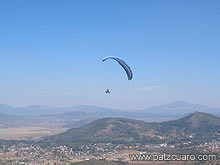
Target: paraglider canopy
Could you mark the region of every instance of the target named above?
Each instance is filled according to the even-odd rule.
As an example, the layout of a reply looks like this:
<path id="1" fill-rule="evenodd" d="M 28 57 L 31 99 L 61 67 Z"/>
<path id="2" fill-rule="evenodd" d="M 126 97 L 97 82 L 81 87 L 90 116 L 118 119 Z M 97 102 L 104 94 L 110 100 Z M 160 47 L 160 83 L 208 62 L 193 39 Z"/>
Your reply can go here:
<path id="1" fill-rule="evenodd" d="M 109 56 L 111 57 L 107 57 L 103 58 L 102 62 L 103 60 L 103 62 L 109 59 L 112 59 L 116 61 L 122 66 L 126 73 L 129 81 L 130 80 L 133 78 L 133 74 L 131 69 L 130 68 L 124 61 L 117 57 Z"/>

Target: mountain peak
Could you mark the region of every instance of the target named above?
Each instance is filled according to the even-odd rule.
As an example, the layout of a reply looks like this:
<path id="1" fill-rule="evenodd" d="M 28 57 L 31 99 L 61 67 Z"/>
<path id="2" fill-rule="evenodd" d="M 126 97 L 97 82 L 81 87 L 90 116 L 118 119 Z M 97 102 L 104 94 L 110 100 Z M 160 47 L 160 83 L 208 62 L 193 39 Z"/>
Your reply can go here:
<path id="1" fill-rule="evenodd" d="M 176 102 L 172 102 L 172 103 L 155 106 L 152 107 L 147 109 L 141 110 L 142 113 L 151 113 L 156 115 L 160 114 L 161 115 L 179 116 L 180 117 L 183 115 L 190 114 L 196 111 L 197 111 L 214 114 L 218 114 L 220 111 L 220 109 L 218 108 L 214 108 L 207 106 L 197 104 L 193 104 L 185 101 L 174 101 Z"/>
<path id="2" fill-rule="evenodd" d="M 185 117 L 181 119 L 181 121 L 186 123 L 190 125 L 194 128 L 200 127 L 201 125 L 205 126 L 203 125 L 213 125 L 220 126 L 220 118 L 217 117 L 210 114 L 205 113 L 196 111 L 197 112 L 192 113 L 192 114 Z"/>
<path id="3" fill-rule="evenodd" d="M 179 100 L 175 101 L 169 104 L 182 105 L 193 105 L 191 103 L 184 101 Z"/>
<path id="4" fill-rule="evenodd" d="M 219 118 L 210 114 L 196 111 L 195 112 L 188 116 L 188 118 L 193 118 L 191 117 L 197 118 L 201 118 L 199 119 L 204 118 L 211 118 L 209 119 L 214 118 L 218 118 L 219 120 Z"/>

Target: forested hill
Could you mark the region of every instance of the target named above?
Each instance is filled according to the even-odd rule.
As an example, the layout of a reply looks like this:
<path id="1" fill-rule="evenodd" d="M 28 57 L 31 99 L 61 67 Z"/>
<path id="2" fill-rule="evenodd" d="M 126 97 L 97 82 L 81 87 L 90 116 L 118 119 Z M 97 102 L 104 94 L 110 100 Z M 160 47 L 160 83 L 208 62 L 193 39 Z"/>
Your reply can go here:
<path id="1" fill-rule="evenodd" d="M 220 118 L 213 116 L 209 114 L 198 112 L 196 112 L 178 120 L 171 121 L 160 123 L 148 123 L 143 121 L 121 118 L 104 118 L 96 120 L 83 127 L 71 129 L 63 133 L 56 135 L 44 138 L 41 142 L 48 145 L 70 145 L 77 143 L 125 143 L 129 144 L 136 143 L 161 143 L 165 142 L 172 143 L 176 143 L 180 141 L 191 141 L 194 143 L 209 141 L 220 138 Z"/>

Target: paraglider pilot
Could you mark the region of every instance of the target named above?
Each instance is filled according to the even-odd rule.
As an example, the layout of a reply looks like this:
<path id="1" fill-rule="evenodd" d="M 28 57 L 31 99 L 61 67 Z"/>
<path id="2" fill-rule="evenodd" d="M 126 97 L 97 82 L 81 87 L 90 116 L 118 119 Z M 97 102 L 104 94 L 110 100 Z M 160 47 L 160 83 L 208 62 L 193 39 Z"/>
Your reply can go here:
<path id="1" fill-rule="evenodd" d="M 110 92 L 108 88 L 105 92 L 105 93 L 110 94 Z"/>

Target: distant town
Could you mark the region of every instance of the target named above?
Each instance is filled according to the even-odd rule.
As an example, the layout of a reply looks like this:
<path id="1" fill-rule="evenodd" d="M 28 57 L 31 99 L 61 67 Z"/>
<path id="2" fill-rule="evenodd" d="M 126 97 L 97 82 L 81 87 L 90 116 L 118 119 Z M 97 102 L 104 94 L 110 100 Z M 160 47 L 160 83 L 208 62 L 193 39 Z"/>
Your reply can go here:
<path id="1" fill-rule="evenodd" d="M 121 162 L 134 163 L 138 161 L 133 162 L 129 157 L 130 154 L 149 154 L 170 153 L 189 154 L 189 151 L 196 153 L 211 154 L 216 155 L 216 159 L 210 162 L 220 162 L 220 141 L 214 141 L 194 146 L 189 146 L 190 142 L 186 144 L 187 143 L 182 143 L 174 145 L 163 144 L 151 145 L 141 145 L 137 144 L 132 146 L 119 144 L 104 143 L 92 144 L 87 144 L 81 145 L 80 150 L 65 146 L 61 146 L 49 148 L 43 148 L 38 145 L 19 143 L 15 145 L 8 146 L 6 145 L 2 145 L 0 151 L 0 164 L 24 164 L 28 165 L 37 164 L 73 164 L 73 163 L 86 161 L 94 159 L 97 160 L 120 161 Z M 180 149 L 179 146 L 183 146 Z"/>

